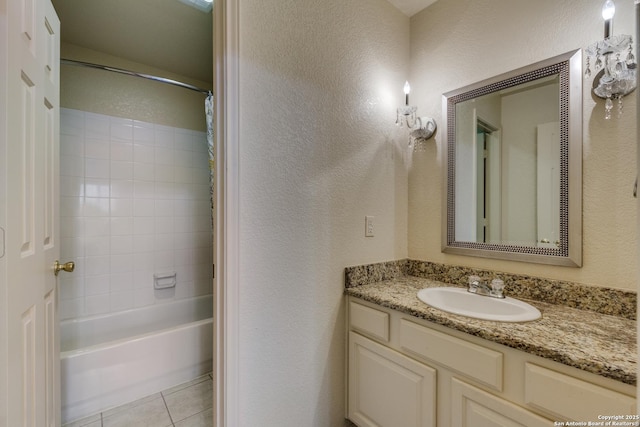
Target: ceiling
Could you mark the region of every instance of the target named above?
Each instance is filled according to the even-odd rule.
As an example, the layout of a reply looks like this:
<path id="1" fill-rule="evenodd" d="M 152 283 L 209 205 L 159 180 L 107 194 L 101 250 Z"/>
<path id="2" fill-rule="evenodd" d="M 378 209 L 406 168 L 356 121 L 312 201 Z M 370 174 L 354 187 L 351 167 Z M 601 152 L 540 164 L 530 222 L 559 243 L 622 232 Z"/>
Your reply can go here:
<path id="1" fill-rule="evenodd" d="M 213 73 L 212 34 L 212 14 L 199 11 L 176 0 L 51 0 L 61 21 L 61 31 L 62 41 L 148 65 L 205 82 L 211 82 Z"/>
<path id="2" fill-rule="evenodd" d="M 213 65 L 212 44 L 212 13 L 205 13 L 175 0 L 52 0 L 61 22 L 62 41 L 151 66 L 205 82 L 211 82 Z M 388 0 L 408 17 L 413 15 L 437 0 Z"/>
<path id="3" fill-rule="evenodd" d="M 438 0 L 387 0 L 392 4 L 398 9 L 406 15 L 410 17 L 432 4 Z"/>

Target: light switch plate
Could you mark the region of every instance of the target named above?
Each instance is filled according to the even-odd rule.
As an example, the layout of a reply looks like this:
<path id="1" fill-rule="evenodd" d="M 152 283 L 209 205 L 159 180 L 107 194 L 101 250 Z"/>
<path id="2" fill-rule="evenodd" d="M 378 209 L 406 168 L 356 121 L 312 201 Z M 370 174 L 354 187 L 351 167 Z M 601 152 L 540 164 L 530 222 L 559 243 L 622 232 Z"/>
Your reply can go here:
<path id="1" fill-rule="evenodd" d="M 374 237 L 374 231 L 375 233 L 374 224 L 374 216 L 365 216 L 365 237 Z"/>

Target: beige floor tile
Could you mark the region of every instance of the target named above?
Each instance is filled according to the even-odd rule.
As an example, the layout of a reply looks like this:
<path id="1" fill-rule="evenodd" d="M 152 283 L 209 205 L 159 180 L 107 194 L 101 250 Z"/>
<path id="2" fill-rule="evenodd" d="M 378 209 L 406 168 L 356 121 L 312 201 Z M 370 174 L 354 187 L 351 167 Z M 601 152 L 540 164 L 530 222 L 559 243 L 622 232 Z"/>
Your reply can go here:
<path id="1" fill-rule="evenodd" d="M 210 380 L 211 378 L 210 374 L 206 374 L 192 380 L 184 383 L 183 383 L 162 391 L 162 394 L 166 396 L 166 395 L 171 394 L 186 388 L 204 381 Z"/>
<path id="2" fill-rule="evenodd" d="M 102 423 L 101 420 L 99 420 L 97 421 L 91 422 L 87 424 L 76 424 L 72 423 L 68 424 L 65 424 L 64 427 L 102 427 Z"/>
<path id="3" fill-rule="evenodd" d="M 162 397 L 158 394 L 156 398 L 148 400 L 141 404 L 134 406 L 122 411 L 116 412 L 108 416 L 103 416 L 103 427 L 163 427 L 172 426 L 172 422 Z"/>
<path id="4" fill-rule="evenodd" d="M 103 418 L 111 416 L 120 412 L 126 411 L 141 405 L 142 405 L 162 397 L 160 393 L 156 393 L 151 395 L 150 395 L 140 399 L 115 407 L 103 412 L 102 414 Z"/>
<path id="5" fill-rule="evenodd" d="M 190 381 L 135 401 L 108 410 L 102 413 L 66 424 L 62 427 L 165 427 L 172 426 L 172 418 L 177 427 L 209 427 L 213 425 L 212 404 L 212 375 L 209 373 Z"/>
<path id="6" fill-rule="evenodd" d="M 167 394 L 163 393 L 164 399 L 174 422 L 177 422 L 204 411 L 212 407 L 212 381 L 208 379 L 175 392 Z"/>
<path id="7" fill-rule="evenodd" d="M 101 420 L 101 414 L 97 414 L 92 416 L 88 417 L 63 425 L 63 427 L 102 427 Z"/>
<path id="8" fill-rule="evenodd" d="M 207 410 L 191 416 L 181 421 L 175 423 L 175 427 L 213 427 L 213 417 L 212 408 Z"/>

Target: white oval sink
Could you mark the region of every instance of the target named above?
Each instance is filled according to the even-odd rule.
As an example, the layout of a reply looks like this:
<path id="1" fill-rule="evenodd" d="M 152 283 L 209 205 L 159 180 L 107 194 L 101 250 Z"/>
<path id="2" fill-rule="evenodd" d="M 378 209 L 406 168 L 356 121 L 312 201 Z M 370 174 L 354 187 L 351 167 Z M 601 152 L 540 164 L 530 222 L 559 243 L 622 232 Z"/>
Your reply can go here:
<path id="1" fill-rule="evenodd" d="M 473 294 L 462 288 L 448 287 L 437 287 L 421 289 L 417 295 L 419 299 L 432 307 L 451 313 L 479 319 L 506 322 L 523 322 L 535 320 L 541 317 L 540 311 L 536 308 L 525 302 L 509 297 L 501 299 Z"/>

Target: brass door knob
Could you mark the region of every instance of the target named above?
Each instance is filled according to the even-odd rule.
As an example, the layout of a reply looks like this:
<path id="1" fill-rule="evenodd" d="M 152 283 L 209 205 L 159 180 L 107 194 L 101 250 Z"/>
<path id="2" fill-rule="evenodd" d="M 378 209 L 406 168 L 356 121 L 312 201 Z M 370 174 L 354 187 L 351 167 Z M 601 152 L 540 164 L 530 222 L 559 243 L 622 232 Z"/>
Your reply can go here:
<path id="1" fill-rule="evenodd" d="M 62 264 L 61 265 L 57 259 L 54 264 L 54 274 L 57 276 L 60 271 L 71 272 L 73 272 L 75 267 L 75 263 L 73 261 Z"/>
<path id="2" fill-rule="evenodd" d="M 550 243 L 549 239 L 545 238 L 544 238 L 540 240 L 540 243 Z"/>

